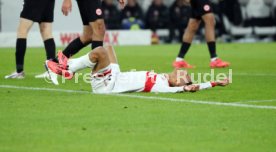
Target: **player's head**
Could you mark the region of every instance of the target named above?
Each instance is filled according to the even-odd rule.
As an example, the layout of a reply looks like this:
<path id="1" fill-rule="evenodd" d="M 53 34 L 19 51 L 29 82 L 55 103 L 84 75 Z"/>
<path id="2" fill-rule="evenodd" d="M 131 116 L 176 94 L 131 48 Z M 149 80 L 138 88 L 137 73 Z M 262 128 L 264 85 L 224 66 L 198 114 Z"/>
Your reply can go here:
<path id="1" fill-rule="evenodd" d="M 174 72 L 169 73 L 169 82 L 171 86 L 175 87 L 180 86 L 191 85 L 192 83 L 191 79 L 187 71 L 183 69 L 177 69 L 177 68 L 172 71 Z"/>

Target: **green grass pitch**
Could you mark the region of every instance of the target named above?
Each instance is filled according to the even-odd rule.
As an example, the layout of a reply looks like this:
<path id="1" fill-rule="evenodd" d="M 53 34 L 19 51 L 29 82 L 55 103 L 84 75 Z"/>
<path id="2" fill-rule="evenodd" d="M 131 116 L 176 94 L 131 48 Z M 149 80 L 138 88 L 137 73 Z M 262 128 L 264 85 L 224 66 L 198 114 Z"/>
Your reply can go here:
<path id="1" fill-rule="evenodd" d="M 31 48 L 27 50 L 25 61 L 26 78 L 22 80 L 5 80 L 4 76 L 15 70 L 14 48 L 1 48 L 0 61 L 0 152 L 84 152 L 181 152 L 185 151 L 194 152 L 270 152 L 275 151 L 276 137 L 276 43 L 270 43 L 266 44 L 218 44 L 218 53 L 222 59 L 230 61 L 233 72 L 233 84 L 224 88 L 216 88 L 196 93 L 170 94 L 156 94 L 136 93 L 123 96 L 93 95 L 83 91 L 91 91 L 90 85 L 81 81 L 75 85 L 71 80 L 56 87 L 40 79 L 35 79 L 34 75 L 44 72 L 43 62 L 45 58 L 45 52 L 43 48 Z M 126 46 L 116 47 L 118 57 L 122 71 L 134 69 L 141 70 L 154 70 L 158 72 L 168 72 L 172 70 L 171 64 L 179 50 L 179 45 L 161 45 L 157 46 Z M 200 73 L 210 72 L 208 51 L 206 45 L 193 45 L 186 59 L 197 67 L 189 72 Z M 215 73 L 228 73 L 228 69 L 216 69 Z M 88 52 L 90 48 L 85 48 L 77 57 Z M 65 90 L 76 90 L 82 92 L 61 92 Z M 36 88 L 39 90 L 30 90 Z M 49 88 L 53 90 L 45 90 Z"/>

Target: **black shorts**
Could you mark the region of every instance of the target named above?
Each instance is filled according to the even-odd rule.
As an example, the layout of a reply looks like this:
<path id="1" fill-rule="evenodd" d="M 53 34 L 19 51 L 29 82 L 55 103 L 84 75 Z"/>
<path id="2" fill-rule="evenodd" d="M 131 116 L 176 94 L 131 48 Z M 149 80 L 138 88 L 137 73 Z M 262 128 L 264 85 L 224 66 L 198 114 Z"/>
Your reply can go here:
<path id="1" fill-rule="evenodd" d="M 191 18 L 192 18 L 196 19 L 201 20 L 201 17 L 206 14 L 208 13 L 212 13 L 213 11 L 211 6 L 211 2 L 208 0 L 191 0 L 192 13 Z"/>
<path id="2" fill-rule="evenodd" d="M 89 25 L 90 22 L 93 22 L 99 19 L 103 19 L 102 4 L 101 0 L 77 0 L 77 2 L 79 9 L 83 24 L 84 25 Z"/>
<path id="3" fill-rule="evenodd" d="M 41 23 L 42 22 L 53 22 L 54 18 L 54 12 L 55 0 L 24 0 L 23 9 L 21 13 L 20 17 L 23 18 L 31 20 L 35 22 Z"/>

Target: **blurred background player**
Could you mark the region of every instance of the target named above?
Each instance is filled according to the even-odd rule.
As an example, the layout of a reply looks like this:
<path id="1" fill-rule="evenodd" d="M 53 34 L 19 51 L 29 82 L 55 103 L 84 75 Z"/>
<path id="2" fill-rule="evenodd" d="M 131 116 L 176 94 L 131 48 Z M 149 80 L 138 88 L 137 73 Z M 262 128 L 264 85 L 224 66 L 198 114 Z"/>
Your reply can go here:
<path id="1" fill-rule="evenodd" d="M 120 17 L 120 13 L 116 5 L 115 5 L 113 0 L 105 0 L 102 2 L 102 6 L 104 17 L 106 28 L 106 29 L 111 30 L 116 29 L 120 29 L 121 27 Z"/>
<path id="2" fill-rule="evenodd" d="M 189 62 L 184 61 L 184 58 L 189 49 L 194 37 L 200 25 L 200 24 L 202 20 L 205 24 L 205 37 L 208 47 L 211 58 L 210 67 L 213 68 L 220 68 L 227 67 L 231 64 L 230 63 L 223 61 L 219 58 L 218 57 L 216 52 L 215 31 L 215 18 L 212 9 L 211 4 L 209 0 L 186 0 L 191 3 L 192 14 L 185 32 L 183 36 L 183 40 L 182 45 L 177 58 L 176 59 L 173 63 L 173 66 L 179 68 L 193 68 L 193 66 L 188 63 Z"/>
<path id="3" fill-rule="evenodd" d="M 151 30 L 153 32 L 152 37 L 152 44 L 156 44 L 159 43 L 159 38 L 156 32 L 158 28 L 159 29 L 166 29 L 168 28 L 169 20 L 168 21 L 169 16 L 169 12 L 167 7 L 164 3 L 163 0 L 153 0 L 147 11 L 145 20 L 146 22 L 146 28 Z"/>
<path id="4" fill-rule="evenodd" d="M 23 10 L 22 11 L 20 15 L 20 19 L 19 24 L 17 31 L 16 50 L 15 56 L 16 58 L 16 71 L 13 73 L 4 77 L 8 79 L 12 78 L 21 79 L 25 77 L 24 68 L 24 59 L 26 51 L 27 43 L 27 37 L 30 30 L 34 22 L 37 22 L 39 25 L 41 36 L 44 42 L 44 46 L 46 51 L 47 60 L 51 60 L 55 59 L 55 55 L 56 47 L 52 34 L 52 24 L 54 17 L 54 12 L 55 0 L 24 0 Z M 37 76 L 43 76 L 46 74 L 45 73 Z"/>
<path id="5" fill-rule="evenodd" d="M 102 1 L 100 0 L 77 0 L 77 2 L 80 14 L 82 19 L 83 25 L 83 31 L 82 35 L 74 40 L 64 49 L 62 53 L 68 58 L 72 56 L 78 52 L 83 48 L 92 43 L 91 49 L 92 48 L 93 49 L 103 45 L 103 41 L 105 34 L 105 23 L 103 18 Z M 66 16 L 72 11 L 72 0 L 63 0 L 62 9 L 63 14 Z M 126 0 L 118 0 L 119 3 L 121 8 L 125 8 L 124 7 L 126 3 Z"/>
<path id="6" fill-rule="evenodd" d="M 191 15 L 191 8 L 189 3 L 184 0 L 175 0 L 169 9 L 170 18 L 170 22 L 175 24 L 170 24 L 169 29 L 170 29 L 170 33 L 168 41 L 168 43 L 170 43 L 174 40 L 175 34 L 176 29 L 178 33 L 178 37 L 177 41 L 181 43 L 184 31 L 183 29 L 186 29 L 187 25 L 188 25 L 189 19 Z"/>
<path id="7" fill-rule="evenodd" d="M 128 0 L 128 4 L 126 6 L 123 10 L 121 14 L 121 18 L 122 26 L 123 29 L 130 29 L 132 30 L 143 29 L 145 25 L 144 20 L 144 15 L 143 11 L 141 7 L 137 1 L 135 0 Z"/>

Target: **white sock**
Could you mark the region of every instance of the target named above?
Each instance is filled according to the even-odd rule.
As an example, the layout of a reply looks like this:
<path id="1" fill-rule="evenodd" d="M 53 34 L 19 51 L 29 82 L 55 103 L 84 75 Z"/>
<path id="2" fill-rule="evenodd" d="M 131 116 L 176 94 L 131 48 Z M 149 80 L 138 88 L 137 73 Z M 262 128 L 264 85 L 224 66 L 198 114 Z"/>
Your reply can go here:
<path id="1" fill-rule="evenodd" d="M 211 58 L 211 62 L 215 61 L 218 57 L 213 57 L 215 58 Z"/>
<path id="2" fill-rule="evenodd" d="M 68 62 L 69 67 L 67 68 L 72 72 L 76 72 L 86 68 L 92 68 L 97 64 L 92 62 L 91 62 L 89 57 L 89 53 L 79 58 L 74 59 L 70 59 Z"/>
<path id="3" fill-rule="evenodd" d="M 178 57 L 176 59 L 177 63 L 179 61 L 183 61 L 185 59 Z"/>

